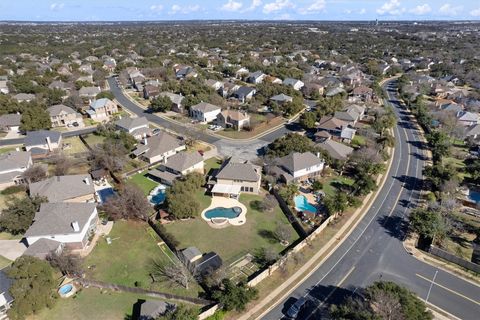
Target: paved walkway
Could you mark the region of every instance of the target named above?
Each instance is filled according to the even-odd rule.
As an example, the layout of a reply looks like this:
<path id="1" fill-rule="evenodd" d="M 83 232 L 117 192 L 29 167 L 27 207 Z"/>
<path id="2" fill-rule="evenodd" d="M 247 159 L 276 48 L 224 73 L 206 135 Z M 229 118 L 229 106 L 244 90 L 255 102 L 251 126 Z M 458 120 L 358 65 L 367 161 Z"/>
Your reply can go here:
<path id="1" fill-rule="evenodd" d="M 26 245 L 18 240 L 0 240 L 0 255 L 1 255 L 8 259 L 13 261 L 14 260 L 21 256 L 25 251 L 27 249 Z"/>

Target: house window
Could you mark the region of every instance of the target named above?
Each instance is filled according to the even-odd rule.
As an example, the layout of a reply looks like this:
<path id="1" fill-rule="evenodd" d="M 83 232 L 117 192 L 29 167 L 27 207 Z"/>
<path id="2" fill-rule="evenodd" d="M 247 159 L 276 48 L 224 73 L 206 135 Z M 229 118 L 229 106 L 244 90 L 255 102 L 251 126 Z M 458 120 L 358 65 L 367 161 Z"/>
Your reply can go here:
<path id="1" fill-rule="evenodd" d="M 253 192 L 253 187 L 250 187 L 250 192 Z"/>

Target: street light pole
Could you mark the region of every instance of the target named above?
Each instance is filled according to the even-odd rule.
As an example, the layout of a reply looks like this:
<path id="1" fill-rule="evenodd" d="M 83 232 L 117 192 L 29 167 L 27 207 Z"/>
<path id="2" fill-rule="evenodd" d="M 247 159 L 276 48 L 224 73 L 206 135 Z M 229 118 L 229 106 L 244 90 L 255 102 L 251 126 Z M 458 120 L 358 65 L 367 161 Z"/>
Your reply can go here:
<path id="1" fill-rule="evenodd" d="M 432 280 L 426 297 L 425 302 L 428 303 L 428 300 L 433 286 L 435 282 L 436 277 L 438 273 L 438 270 L 436 270 L 434 276 Z"/>

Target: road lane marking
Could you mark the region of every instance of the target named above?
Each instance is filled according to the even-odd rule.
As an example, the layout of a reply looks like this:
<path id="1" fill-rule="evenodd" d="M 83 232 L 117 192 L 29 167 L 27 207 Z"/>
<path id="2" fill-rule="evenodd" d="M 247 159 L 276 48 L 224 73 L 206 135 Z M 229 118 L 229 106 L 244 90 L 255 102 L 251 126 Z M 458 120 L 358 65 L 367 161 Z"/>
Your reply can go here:
<path id="1" fill-rule="evenodd" d="M 438 283 L 439 282 L 434 282 L 434 284 L 434 285 L 439 287 L 456 295 L 464 299 L 474 303 L 480 306 L 480 301 L 477 301 L 460 293 L 449 288 Z M 432 280 L 417 273 L 416 272 L 416 276 L 430 283 L 432 283 L 433 282 Z"/>

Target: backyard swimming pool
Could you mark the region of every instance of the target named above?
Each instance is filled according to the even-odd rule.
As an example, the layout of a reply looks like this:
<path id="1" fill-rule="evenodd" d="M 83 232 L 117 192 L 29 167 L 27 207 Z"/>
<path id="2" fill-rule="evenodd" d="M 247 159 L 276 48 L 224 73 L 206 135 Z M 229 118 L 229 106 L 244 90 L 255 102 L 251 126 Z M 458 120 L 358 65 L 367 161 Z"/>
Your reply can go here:
<path id="1" fill-rule="evenodd" d="M 230 219 L 237 218 L 243 210 L 239 207 L 227 208 L 222 207 L 218 207 L 206 211 L 204 215 L 207 219 L 222 218 L 226 218 Z"/>
<path id="2" fill-rule="evenodd" d="M 107 199 L 115 195 L 115 190 L 114 192 L 113 188 L 105 188 L 103 189 L 97 190 L 97 193 L 100 199 L 101 204 L 102 203 L 104 203 L 108 200 Z"/>
<path id="3" fill-rule="evenodd" d="M 471 201 L 473 201 L 477 203 L 480 203 L 480 192 L 474 191 L 470 191 L 468 197 Z"/>
<path id="4" fill-rule="evenodd" d="M 298 212 L 299 211 L 307 211 L 311 212 L 316 213 L 317 211 L 316 207 L 309 203 L 306 197 L 302 195 L 297 195 L 299 196 L 294 197 L 295 206 Z"/>
<path id="5" fill-rule="evenodd" d="M 166 187 L 166 186 L 160 184 L 160 185 L 153 189 L 148 197 L 149 202 L 153 205 L 156 205 L 161 204 L 165 201 L 166 195 L 166 191 L 165 193 Z"/>

